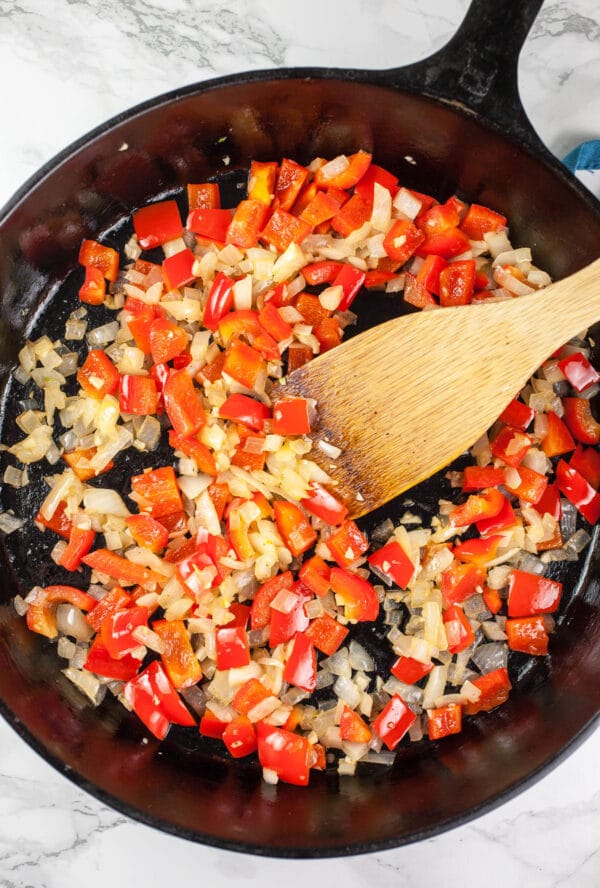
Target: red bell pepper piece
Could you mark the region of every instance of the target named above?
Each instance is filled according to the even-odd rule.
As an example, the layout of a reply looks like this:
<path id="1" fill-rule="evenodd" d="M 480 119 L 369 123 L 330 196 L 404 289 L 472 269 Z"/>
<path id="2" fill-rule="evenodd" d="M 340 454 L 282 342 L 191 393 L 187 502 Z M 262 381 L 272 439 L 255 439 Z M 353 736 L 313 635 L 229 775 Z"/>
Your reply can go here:
<path id="1" fill-rule="evenodd" d="M 127 682 L 133 678 L 139 671 L 142 662 L 138 659 L 128 654 L 118 659 L 111 657 L 102 641 L 101 637 L 97 635 L 88 651 L 86 660 L 82 667 L 86 670 L 104 678 Z"/>
<path id="2" fill-rule="evenodd" d="M 424 664 L 412 658 L 405 656 L 400 656 L 391 667 L 391 673 L 402 682 L 410 685 L 414 684 L 430 672 L 433 667 L 433 663 Z"/>
<path id="3" fill-rule="evenodd" d="M 161 639 L 163 646 L 161 657 L 162 663 L 171 682 L 175 688 L 185 688 L 197 684 L 202 677 L 202 671 L 198 660 L 193 650 L 188 632 L 183 621 L 179 620 L 159 620 L 152 623 L 152 629 Z"/>
<path id="4" fill-rule="evenodd" d="M 82 561 L 90 567 L 99 572 L 118 580 L 122 583 L 134 585 L 138 584 L 144 586 L 161 582 L 164 578 L 159 574 L 143 567 L 107 549 L 98 549 L 83 557 Z"/>
<path id="5" fill-rule="evenodd" d="M 264 449 L 265 434 L 251 430 L 244 426 L 238 424 L 237 429 L 240 440 L 236 451 L 234 455 L 231 459 L 231 464 L 238 466 L 248 471 L 262 471 L 264 467 L 266 456 Z"/>
<path id="6" fill-rule="evenodd" d="M 394 695 L 376 719 L 372 722 L 372 729 L 391 751 L 395 748 L 417 718 L 415 714 L 398 695 Z"/>
<path id="7" fill-rule="evenodd" d="M 275 192 L 275 186 L 278 169 L 278 164 L 275 162 L 262 162 L 252 160 L 250 167 L 248 181 L 248 198 L 252 200 L 257 200 L 269 207 L 273 200 Z"/>
<path id="8" fill-rule="evenodd" d="M 563 398 L 562 401 L 564 412 L 563 419 L 574 438 L 579 442 L 585 444 L 596 444 L 600 443 L 600 424 L 594 419 L 589 400 L 582 398 Z"/>
<path id="9" fill-rule="evenodd" d="M 416 276 L 418 282 L 429 292 L 439 296 L 440 292 L 440 274 L 447 266 L 446 260 L 440 256 L 430 254 L 426 257 Z"/>
<path id="10" fill-rule="evenodd" d="M 164 259 L 162 265 L 163 278 L 165 282 L 166 290 L 169 291 L 186 286 L 196 279 L 193 272 L 193 268 L 196 258 L 190 249 L 186 248 Z"/>
<path id="11" fill-rule="evenodd" d="M 166 318 L 158 317 L 151 324 L 149 336 L 152 358 L 156 365 L 169 362 L 186 350 L 189 342 L 188 336 L 180 326 Z"/>
<path id="12" fill-rule="evenodd" d="M 348 742 L 361 743 L 369 743 L 372 736 L 371 730 L 359 715 L 347 706 L 344 706 L 340 719 L 340 733 L 341 739 Z"/>
<path id="13" fill-rule="evenodd" d="M 94 447 L 90 448 L 80 448 L 63 454 L 63 458 L 81 481 L 86 481 L 112 469 L 115 465 L 111 460 L 101 471 L 97 471 L 89 466 L 89 462 L 97 452 L 97 448 Z"/>
<path id="14" fill-rule="evenodd" d="M 507 425 L 519 430 L 525 431 L 533 420 L 535 413 L 533 409 L 517 399 L 513 399 L 507 406 L 502 413 L 499 418 L 503 422 Z"/>
<path id="15" fill-rule="evenodd" d="M 172 430 L 169 430 L 169 443 L 172 448 L 180 451 L 190 458 L 194 460 L 199 470 L 203 473 L 213 476 L 217 476 L 217 469 L 214 456 L 207 446 L 198 440 L 197 436 L 185 437 L 176 433 Z"/>
<path id="16" fill-rule="evenodd" d="M 333 567 L 330 575 L 331 587 L 336 596 L 340 598 L 344 606 L 344 615 L 348 620 L 360 622 L 367 621 L 373 621 L 377 618 L 379 611 L 379 602 L 377 593 L 371 584 L 357 575 L 341 568 Z"/>
<path id="17" fill-rule="evenodd" d="M 334 197 L 327 193 L 322 191 L 317 191 L 315 195 L 303 209 L 300 214 L 300 218 L 308 224 L 311 229 L 333 218 L 340 210 L 340 203 Z"/>
<path id="18" fill-rule="evenodd" d="M 213 712 L 207 707 L 200 721 L 199 730 L 202 735 L 216 739 L 222 739 L 224 731 L 227 726 L 228 722 L 223 722 L 215 716 Z"/>
<path id="19" fill-rule="evenodd" d="M 81 244 L 78 258 L 79 264 L 87 268 L 89 267 L 97 269 L 101 272 L 104 278 L 112 282 L 116 281 L 119 267 L 119 255 L 117 251 L 94 240 L 84 239 Z"/>
<path id="20" fill-rule="evenodd" d="M 274 402 L 273 409 L 273 433 L 280 435 L 300 435 L 309 434 L 311 429 L 310 416 L 310 409 L 308 401 L 303 398 L 285 398 Z"/>
<path id="21" fill-rule="evenodd" d="M 185 369 L 172 372 L 166 381 L 163 390 L 163 397 L 165 409 L 174 431 L 184 437 L 191 436 L 206 424 L 206 416 L 199 398 L 199 392 L 195 387 L 191 378 Z"/>
<path id="22" fill-rule="evenodd" d="M 386 235 L 383 242 L 383 247 L 388 256 L 395 261 L 403 264 L 414 254 L 417 249 L 424 241 L 424 235 L 410 220 L 398 219 L 392 226 Z"/>
<path id="23" fill-rule="evenodd" d="M 320 556 L 316 555 L 303 562 L 298 575 L 303 584 L 315 594 L 319 597 L 324 597 L 330 589 L 330 568 Z"/>
<path id="24" fill-rule="evenodd" d="M 193 718 L 170 683 L 168 678 L 161 664 L 157 661 L 153 661 L 144 671 L 129 681 L 123 688 L 123 695 L 145 726 L 160 740 L 164 739 L 171 723 L 192 726 L 195 722 Z"/>
<path id="25" fill-rule="evenodd" d="M 337 620 L 327 613 L 325 613 L 320 616 L 312 620 L 305 633 L 317 649 L 326 655 L 330 656 L 341 647 L 349 633 L 348 629 L 340 624 Z"/>
<path id="26" fill-rule="evenodd" d="M 158 404 L 158 394 L 155 381 L 152 377 L 126 374 L 122 374 L 119 381 L 119 406 L 122 413 L 138 415 L 152 415 L 157 412 Z"/>
<path id="27" fill-rule="evenodd" d="M 532 655 L 547 655 L 549 638 L 543 618 L 539 615 L 516 619 L 506 619 L 505 628 L 509 649 Z"/>
<path id="28" fill-rule="evenodd" d="M 190 211 L 197 209 L 219 209 L 221 204 L 219 187 L 217 183 L 203 183 L 199 184 L 187 184 L 187 190 L 188 202 Z"/>
<path id="29" fill-rule="evenodd" d="M 493 614 L 497 614 L 501 609 L 503 605 L 503 602 L 498 591 L 487 586 L 483 586 L 482 591 L 483 598 L 486 606 Z"/>
<path id="30" fill-rule="evenodd" d="M 294 580 L 291 571 L 286 571 L 271 578 L 261 585 L 257 591 L 252 602 L 250 618 L 250 624 L 252 629 L 260 629 L 269 625 L 271 613 L 271 603 L 281 590 L 290 590 L 294 584 Z"/>
<path id="31" fill-rule="evenodd" d="M 333 286 L 341 286 L 343 291 L 342 299 L 338 307 L 338 311 L 346 311 L 354 301 L 365 281 L 365 272 L 362 271 L 349 264 L 344 264 L 342 268 L 333 280 Z"/>
<path id="32" fill-rule="evenodd" d="M 275 199 L 274 204 L 284 210 L 290 210 L 293 206 L 309 176 L 309 170 L 305 167 L 300 165 L 294 161 L 284 158 L 281 162 L 279 169 L 275 186 Z"/>
<path id="33" fill-rule="evenodd" d="M 388 576 L 402 589 L 406 588 L 415 571 L 415 567 L 412 561 L 401 546 L 397 541 L 391 541 L 368 557 L 368 562 L 370 564 Z"/>
<path id="34" fill-rule="evenodd" d="M 187 218 L 186 227 L 189 230 L 202 237 L 220 244 L 224 244 L 232 215 L 229 210 L 217 208 L 197 208 L 191 210 Z"/>
<path id="35" fill-rule="evenodd" d="M 280 252 L 284 252 L 291 243 L 301 243 L 311 231 L 311 226 L 303 219 L 293 215 L 281 209 L 275 209 L 267 222 L 260 235 L 260 239 L 273 246 Z"/>
<path id="36" fill-rule="evenodd" d="M 131 334 L 137 347 L 147 355 L 151 354 L 150 331 L 153 323 L 157 316 L 152 306 L 147 306 L 143 311 L 138 312 L 129 319 L 127 323 Z"/>
<path id="37" fill-rule="evenodd" d="M 558 366 L 575 390 L 579 392 L 600 381 L 600 375 L 583 354 L 579 352 L 569 356 L 558 362 Z"/>
<path id="38" fill-rule="evenodd" d="M 354 194 L 342 207 L 331 220 L 330 224 L 332 228 L 344 237 L 346 237 L 352 232 L 358 229 L 370 219 L 372 212 L 372 202 L 365 200 L 357 194 Z"/>
<path id="39" fill-rule="evenodd" d="M 443 620 L 446 631 L 448 643 L 448 649 L 450 653 L 454 654 L 466 649 L 474 642 L 474 634 L 471 626 L 463 610 L 455 604 L 452 604 L 443 611 Z"/>
<path id="40" fill-rule="evenodd" d="M 344 266 L 343 263 L 331 260 L 323 260 L 305 266 L 301 271 L 308 285 L 313 286 L 326 283 L 332 283 L 335 278 Z"/>
<path id="41" fill-rule="evenodd" d="M 259 313 L 258 318 L 260 324 L 264 329 L 275 341 L 280 342 L 288 339 L 292 336 L 293 330 L 292 326 L 283 320 L 277 307 L 272 301 L 268 301 Z"/>
<path id="42" fill-rule="evenodd" d="M 304 632 L 309 627 L 309 620 L 306 615 L 304 607 L 306 603 L 312 596 L 311 592 L 299 581 L 291 588 L 296 597 L 295 604 L 287 614 L 271 607 L 269 641 L 271 648 L 291 640 L 298 633 Z"/>
<path id="43" fill-rule="evenodd" d="M 247 666 L 250 662 L 250 654 L 246 630 L 242 627 L 231 627 L 228 625 L 220 627 L 216 630 L 216 661 L 218 670 L 225 670 Z"/>
<path id="44" fill-rule="evenodd" d="M 135 231 L 142 249 L 149 250 L 181 236 L 183 232 L 183 227 L 177 203 L 173 200 L 167 200 L 145 206 L 134 212 L 132 218 Z"/>
<path id="45" fill-rule="evenodd" d="M 585 448 L 580 445 L 578 445 L 570 459 L 569 466 L 579 472 L 595 490 L 600 487 L 600 453 L 596 450 L 592 448 Z"/>
<path id="46" fill-rule="evenodd" d="M 368 550 L 368 540 L 358 527 L 354 521 L 347 521 L 332 534 L 327 541 L 327 545 L 334 560 L 338 563 L 340 567 L 346 567 L 350 565 Z"/>
<path id="47" fill-rule="evenodd" d="M 482 519 L 475 521 L 476 527 L 481 536 L 497 533 L 515 526 L 517 524 L 517 520 L 510 502 L 506 497 L 499 513 L 495 516 Z"/>
<path id="48" fill-rule="evenodd" d="M 265 420 L 270 418 L 271 412 L 267 406 L 251 397 L 239 394 L 234 394 L 229 396 L 222 406 L 219 409 L 219 417 L 241 423 L 249 428 L 259 431 L 263 428 Z"/>
<path id="49" fill-rule="evenodd" d="M 343 170 L 333 176 L 327 176 L 323 171 L 323 167 L 316 170 L 314 176 L 314 180 L 317 185 L 322 188 L 338 188 L 346 190 L 351 188 L 359 182 L 368 170 L 371 163 L 372 155 L 364 151 L 360 150 L 354 154 L 347 156 L 348 166 Z"/>
<path id="50" fill-rule="evenodd" d="M 243 249 L 247 249 L 256 246 L 270 209 L 262 201 L 254 200 L 243 200 L 236 207 L 226 235 L 226 243 L 231 243 Z"/>
<path id="51" fill-rule="evenodd" d="M 92 266 L 86 266 L 84 281 L 79 290 L 79 298 L 81 302 L 92 305 L 99 305 L 103 304 L 106 294 L 106 281 L 102 272 L 100 269 Z"/>
<path id="52" fill-rule="evenodd" d="M 276 500 L 273 505 L 276 524 L 286 546 L 295 558 L 312 547 L 318 537 L 316 533 L 302 509 L 296 504 L 283 500 Z"/>
<path id="53" fill-rule="evenodd" d="M 183 511 L 183 506 L 177 483 L 176 475 L 172 466 L 165 466 L 132 477 L 131 482 L 133 493 L 141 511 L 149 514 L 154 518 L 159 519 Z"/>
<path id="54" fill-rule="evenodd" d="M 519 430 L 508 426 L 504 426 L 499 432 L 490 444 L 490 448 L 493 455 L 497 458 L 501 459 L 508 465 L 515 468 L 519 466 L 532 444 L 532 437 Z"/>
<path id="55" fill-rule="evenodd" d="M 112 613 L 102 622 L 100 633 L 103 643 L 109 655 L 115 659 L 119 659 L 139 647 L 140 643 L 133 638 L 133 633 L 139 626 L 147 626 L 149 613 L 145 607 L 134 605 Z"/>
<path id="56" fill-rule="evenodd" d="M 470 206 L 465 217 L 462 222 L 461 227 L 462 231 L 472 240 L 482 240 L 485 233 L 493 232 L 497 231 L 506 226 L 507 221 L 506 217 L 484 206 L 473 203 Z"/>
<path id="57" fill-rule="evenodd" d="M 561 492 L 578 510 L 590 524 L 595 524 L 600 518 L 600 495 L 575 468 L 560 460 L 556 469 L 556 483 Z"/>
<path id="58" fill-rule="evenodd" d="M 253 348 L 240 340 L 236 340 L 228 347 L 222 371 L 249 389 L 253 389 L 260 376 L 265 372 L 265 364 L 260 354 Z"/>
<path id="59" fill-rule="evenodd" d="M 545 455 L 549 458 L 567 453 L 575 448 L 575 442 L 565 423 L 552 411 L 548 411 L 546 415 L 548 424 L 547 432 L 542 441 L 542 448 Z"/>
<path id="60" fill-rule="evenodd" d="M 506 499 L 502 493 L 495 488 L 490 488 L 479 493 L 470 495 L 465 503 L 454 508 L 450 513 L 449 517 L 451 524 L 457 527 L 467 526 L 475 522 L 479 522 L 484 519 L 497 517 L 504 506 Z"/>
<path id="61" fill-rule="evenodd" d="M 509 582 L 508 603 L 508 617 L 520 617 L 555 612 L 558 608 L 562 593 L 562 584 L 557 581 L 538 575 L 515 569 L 511 574 Z"/>
<path id="62" fill-rule="evenodd" d="M 341 524 L 347 516 L 348 510 L 339 500 L 324 487 L 316 482 L 312 482 L 308 496 L 300 501 L 302 506 L 309 512 L 325 521 L 329 524 L 335 526 Z"/>
<path id="63" fill-rule="evenodd" d="M 257 706 L 272 695 L 257 678 L 251 678 L 242 685 L 233 697 L 232 702 L 233 707 L 242 715 L 249 715 L 252 711 Z"/>
<path id="64" fill-rule="evenodd" d="M 475 466 L 468 466 L 464 468 L 462 490 L 465 492 L 471 492 L 490 487 L 495 487 L 504 484 L 504 469 L 490 466 L 483 467 Z"/>
<path id="65" fill-rule="evenodd" d="M 398 190 L 398 178 L 388 171 L 377 165 L 371 163 L 365 174 L 360 179 L 355 188 L 355 192 L 366 200 L 373 201 L 374 188 L 375 182 L 388 190 L 392 198 L 395 196 Z"/>
<path id="66" fill-rule="evenodd" d="M 453 734 L 460 733 L 462 728 L 462 709 L 460 704 L 448 704 L 448 705 L 428 711 L 428 735 L 430 740 L 435 740 Z"/>
<path id="67" fill-rule="evenodd" d="M 311 360 L 313 356 L 313 353 L 311 347 L 298 342 L 293 342 L 288 349 L 288 358 L 287 371 L 290 373 L 303 366 Z"/>
<path id="68" fill-rule="evenodd" d="M 80 528 L 73 524 L 70 531 L 69 542 L 66 549 L 63 552 L 58 563 L 70 571 L 76 570 L 81 564 L 82 557 L 90 551 L 94 543 L 95 537 L 95 531 Z"/>
<path id="69" fill-rule="evenodd" d="M 244 337 L 249 340 L 254 336 L 259 335 L 262 329 L 258 318 L 258 312 L 251 310 L 239 310 L 224 314 L 220 319 L 218 323 L 219 335 L 224 345 L 228 345 L 231 340 L 241 337 Z"/>
<path id="70" fill-rule="evenodd" d="M 249 719 L 243 715 L 239 715 L 227 724 L 223 731 L 222 736 L 223 741 L 229 752 L 235 759 L 249 755 L 257 750 L 257 742 L 255 729 Z"/>
<path id="71" fill-rule="evenodd" d="M 520 466 L 517 470 L 520 480 L 518 484 L 513 486 L 505 482 L 506 489 L 517 497 L 533 504 L 537 504 L 542 497 L 548 485 L 548 478 L 544 475 L 540 474 L 525 466 Z"/>
<path id="72" fill-rule="evenodd" d="M 216 330 L 219 323 L 230 310 L 233 304 L 233 294 L 232 289 L 234 281 L 222 272 L 217 272 L 209 293 L 203 316 L 203 325 L 208 329 L 214 332 Z"/>
<path id="73" fill-rule="evenodd" d="M 26 616 L 27 626 L 32 631 L 50 638 L 55 638 L 58 633 L 56 614 L 57 604 L 67 603 L 85 611 L 91 610 L 96 603 L 96 599 L 76 588 L 65 585 L 52 585 L 44 588 L 37 587 L 34 599 L 30 601 Z"/>
<path id="74" fill-rule="evenodd" d="M 422 309 L 427 305 L 433 305 L 437 304 L 436 300 L 433 296 L 418 279 L 417 277 L 409 272 L 405 272 L 405 281 L 403 297 L 404 301 L 418 308 Z"/>
<path id="75" fill-rule="evenodd" d="M 476 592 L 483 584 L 485 580 L 485 570 L 473 564 L 453 562 L 442 574 L 441 581 L 441 588 L 444 604 L 448 605 L 462 602 Z"/>
<path id="76" fill-rule="evenodd" d="M 125 609 L 133 603 L 133 598 L 119 586 L 115 586 L 100 600 L 95 604 L 86 616 L 86 620 L 97 633 L 105 619 L 117 611 Z"/>
<path id="77" fill-rule="evenodd" d="M 559 492 L 556 484 L 548 484 L 543 495 L 535 505 L 535 509 L 543 516 L 546 512 L 558 521 L 561 517 L 562 512 Z"/>
<path id="78" fill-rule="evenodd" d="M 416 250 L 416 254 L 420 256 L 426 256 L 430 254 L 438 255 L 446 259 L 452 258 L 470 249 L 470 242 L 467 236 L 458 228 L 450 228 L 445 231 L 433 235 L 427 238 L 419 244 Z"/>
<path id="79" fill-rule="evenodd" d="M 464 713 L 468 715 L 473 715 L 481 711 L 490 711 L 507 700 L 512 686 L 506 668 L 499 668 L 472 680 L 472 683 L 481 691 L 481 695 L 477 701 L 463 704 Z"/>
<path id="80" fill-rule="evenodd" d="M 260 721 L 257 726 L 258 755 L 261 766 L 275 772 L 281 781 L 295 785 L 304 786 L 308 785 L 311 753 L 311 746 L 306 738 L 281 728 L 274 727 Z"/>
<path id="81" fill-rule="evenodd" d="M 117 390 L 119 383 L 119 374 L 117 369 L 105 353 L 98 349 L 92 349 L 88 353 L 84 362 L 77 372 L 77 381 L 85 393 L 90 397 L 101 399 L 108 394 L 112 394 Z"/>
<path id="82" fill-rule="evenodd" d="M 295 301 L 295 307 L 303 317 L 305 323 L 311 326 L 315 327 L 324 319 L 329 318 L 329 312 L 321 304 L 317 297 L 307 293 L 300 293 Z"/>
<path id="83" fill-rule="evenodd" d="M 298 632 L 294 638 L 291 651 L 283 672 L 283 680 L 294 686 L 310 692 L 314 691 L 316 687 L 317 665 L 315 648 L 311 639 L 303 632 Z"/>
<path id="84" fill-rule="evenodd" d="M 496 557 L 498 547 L 504 538 L 499 535 L 495 535 L 484 538 L 474 538 L 461 543 L 454 547 L 453 552 L 455 558 L 462 562 L 467 563 L 474 564 L 479 567 L 484 567 L 488 562 Z"/>
<path id="85" fill-rule="evenodd" d="M 384 289 L 386 284 L 391 280 L 397 277 L 397 274 L 393 272 L 384 270 L 373 269 L 365 272 L 364 288 L 369 289 Z"/>
<path id="86" fill-rule="evenodd" d="M 474 292 L 476 270 L 474 260 L 470 259 L 451 263 L 441 271 L 439 281 L 439 291 L 440 305 L 444 306 L 465 305 L 470 303 Z"/>

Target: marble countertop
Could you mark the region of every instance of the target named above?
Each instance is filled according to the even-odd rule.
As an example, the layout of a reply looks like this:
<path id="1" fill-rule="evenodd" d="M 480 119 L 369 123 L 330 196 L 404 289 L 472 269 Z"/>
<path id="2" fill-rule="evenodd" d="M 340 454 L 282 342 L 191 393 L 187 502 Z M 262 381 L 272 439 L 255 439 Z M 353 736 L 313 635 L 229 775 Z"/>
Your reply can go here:
<path id="1" fill-rule="evenodd" d="M 242 70 L 297 65 L 389 67 L 419 59 L 442 45 L 455 30 L 468 4 L 465 0 L 277 0 L 102 0 L 0 0 L 0 68 L 2 120 L 0 131 L 0 206 L 41 164 L 80 135 L 126 107 L 183 84 Z M 484 880 L 487 888 L 526 885 L 531 888 L 596 888 L 600 883 L 600 730 L 593 733 L 573 754 L 526 792 L 476 821 L 419 844 L 395 850 L 339 860 L 291 861 L 267 860 L 194 845 L 145 827 L 100 804 L 54 771 L 0 719 L 0 888 L 101 888 L 131 884 L 159 888 L 175 877 L 181 885 L 194 879 L 213 888 L 243 884 L 326 885 L 334 879 L 350 888 L 368 885 L 461 888 Z M 560 157 L 584 139 L 600 136 L 600 11 L 598 0 L 547 0 L 521 55 L 519 78 L 523 104 L 544 142 Z M 586 182 L 598 193 L 600 173 Z"/>

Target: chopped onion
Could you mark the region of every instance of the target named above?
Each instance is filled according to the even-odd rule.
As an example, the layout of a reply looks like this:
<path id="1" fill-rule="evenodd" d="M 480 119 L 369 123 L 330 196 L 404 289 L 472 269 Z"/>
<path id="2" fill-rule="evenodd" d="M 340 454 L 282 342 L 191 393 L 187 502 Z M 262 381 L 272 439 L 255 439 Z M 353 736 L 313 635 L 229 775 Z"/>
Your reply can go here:
<path id="1" fill-rule="evenodd" d="M 88 642 L 94 634 L 94 631 L 85 618 L 81 610 L 69 604 L 59 604 L 56 611 L 57 625 L 59 632 L 64 635 L 72 637 L 78 642 Z"/>
<path id="2" fill-rule="evenodd" d="M 471 659 L 482 674 L 486 674 L 499 668 L 506 668 L 508 660 L 508 649 L 505 643 L 499 642 L 490 642 L 492 643 L 479 645 L 473 653 Z"/>

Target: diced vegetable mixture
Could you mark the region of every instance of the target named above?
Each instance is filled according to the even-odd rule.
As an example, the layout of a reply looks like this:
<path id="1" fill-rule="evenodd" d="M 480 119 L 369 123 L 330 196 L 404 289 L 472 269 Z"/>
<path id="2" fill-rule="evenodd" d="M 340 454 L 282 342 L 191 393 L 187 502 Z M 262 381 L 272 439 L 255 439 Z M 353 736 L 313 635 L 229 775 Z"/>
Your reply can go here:
<path id="1" fill-rule="evenodd" d="M 454 196 L 444 202 L 401 186 L 397 178 L 360 151 L 303 166 L 291 160 L 251 163 L 246 197 L 233 209 L 223 208 L 217 183 L 189 184 L 185 219 L 177 199 L 166 199 L 137 209 L 124 257 L 108 245 L 84 239 L 79 258 L 85 277 L 61 342 L 43 336 L 22 346 L 13 384 L 26 405 L 17 422 L 24 437 L 9 447 L 3 484 L 19 488 L 28 484 L 27 465 L 46 459 L 48 489 L 34 523 L 53 538 L 53 561 L 71 574 L 70 583 L 35 587 L 14 602 L 31 630 L 55 641 L 66 676 L 97 705 L 109 690 L 161 741 L 175 724 L 221 740 L 234 759 L 257 752 L 265 780 L 307 785 L 311 768 L 353 774 L 359 762 L 390 764 L 397 744 L 460 733 L 462 718 L 495 708 L 510 694 L 509 654 L 546 655 L 562 593 L 552 565 L 578 559 L 600 514 L 600 427 L 589 406 L 600 377 L 590 362 L 590 341 L 573 339 L 547 361 L 472 449 L 464 469 L 448 471 L 448 495 L 427 527 L 407 506 L 368 535 L 351 519 L 327 472 L 340 451 L 310 436 L 319 405 L 301 398 L 278 398 L 276 381 L 339 343 L 356 318 L 351 309 L 357 293 L 426 310 L 528 294 L 547 285 L 551 278 L 533 264 L 529 247 L 512 248 L 504 215 Z M 111 472 L 130 448 L 158 456 L 152 467 L 131 476 L 126 497 L 110 485 Z M 378 657 L 355 637 L 358 624 L 376 622 L 385 652 Z M 16 533 L 26 520 L 7 511 L 0 516 L 2 531 Z M 115 320 L 98 324 L 109 308 Z"/>

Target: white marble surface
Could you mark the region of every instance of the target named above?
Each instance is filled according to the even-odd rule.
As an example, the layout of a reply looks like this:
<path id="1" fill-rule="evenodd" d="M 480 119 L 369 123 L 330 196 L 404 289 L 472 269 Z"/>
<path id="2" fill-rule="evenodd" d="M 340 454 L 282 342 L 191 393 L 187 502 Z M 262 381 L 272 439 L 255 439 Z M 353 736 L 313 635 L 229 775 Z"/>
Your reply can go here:
<path id="1" fill-rule="evenodd" d="M 392 66 L 422 57 L 441 45 L 457 26 L 468 3 L 463 0 L 228 0 L 0 0 L 0 206 L 39 165 L 81 134 L 130 105 L 177 86 L 212 76 L 253 68 L 287 65 Z M 461 888 L 484 881 L 487 888 L 526 885 L 530 888 L 596 888 L 600 883 L 600 731 L 594 732 L 576 752 L 528 791 L 477 821 L 425 842 L 402 849 L 348 859 L 314 862 L 266 860 L 197 846 L 151 830 L 99 804 L 52 770 L 0 720 L 0 888 L 102 888 L 132 885 L 158 888 L 171 880 L 212 886 L 329 884 L 334 878 L 348 888 L 368 885 Z M 520 59 L 520 85 L 524 104 L 541 137 L 560 157 L 583 139 L 600 135 L 600 5 L 597 0 L 547 0 Z M 600 172 L 590 182 L 597 191 Z"/>

